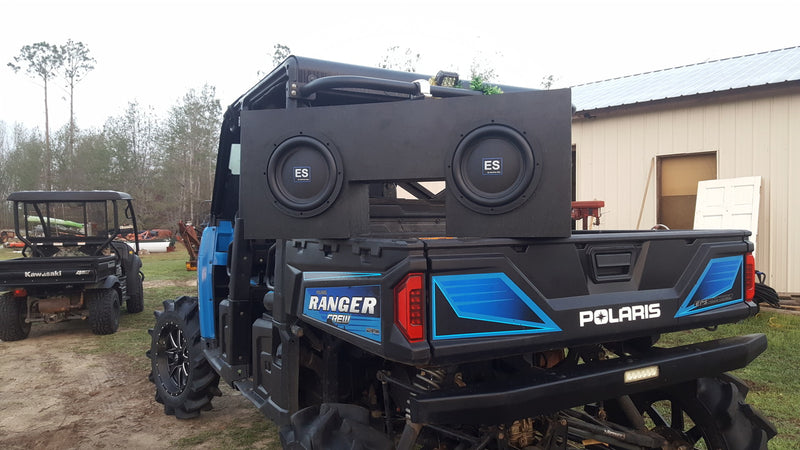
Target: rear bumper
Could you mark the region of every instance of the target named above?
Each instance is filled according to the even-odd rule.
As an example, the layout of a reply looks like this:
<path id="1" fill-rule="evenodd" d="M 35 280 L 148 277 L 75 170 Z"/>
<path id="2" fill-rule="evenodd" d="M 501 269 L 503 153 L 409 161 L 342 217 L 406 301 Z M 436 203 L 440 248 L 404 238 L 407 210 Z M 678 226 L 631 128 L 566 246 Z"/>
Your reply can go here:
<path id="1" fill-rule="evenodd" d="M 412 393 L 408 404 L 411 420 L 417 423 L 440 423 L 483 424 L 506 423 L 521 418 L 551 413 L 566 408 L 679 383 L 702 377 L 711 376 L 746 366 L 767 348 L 767 339 L 762 333 L 728 338 L 666 349 L 654 348 L 647 355 L 640 357 L 627 357 L 582 364 L 575 367 L 546 369 L 503 384 L 487 383 L 462 388 Z M 625 384 L 625 371 L 658 365 L 659 378 Z"/>

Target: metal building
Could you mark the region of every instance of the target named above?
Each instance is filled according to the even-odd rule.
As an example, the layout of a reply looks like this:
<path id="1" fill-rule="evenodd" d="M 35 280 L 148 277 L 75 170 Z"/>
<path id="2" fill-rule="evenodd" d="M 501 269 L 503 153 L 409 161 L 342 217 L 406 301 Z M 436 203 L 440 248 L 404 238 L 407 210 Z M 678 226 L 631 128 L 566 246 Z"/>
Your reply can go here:
<path id="1" fill-rule="evenodd" d="M 754 189 L 758 213 L 756 247 L 756 268 L 767 274 L 767 283 L 781 293 L 800 293 L 800 234 L 796 230 L 800 224 L 800 46 L 701 63 L 575 86 L 571 90 L 576 111 L 573 121 L 572 138 L 575 161 L 575 196 L 577 200 L 605 200 L 600 229 L 648 229 L 658 223 L 674 228 L 693 228 L 698 181 L 760 176 L 760 190 Z"/>

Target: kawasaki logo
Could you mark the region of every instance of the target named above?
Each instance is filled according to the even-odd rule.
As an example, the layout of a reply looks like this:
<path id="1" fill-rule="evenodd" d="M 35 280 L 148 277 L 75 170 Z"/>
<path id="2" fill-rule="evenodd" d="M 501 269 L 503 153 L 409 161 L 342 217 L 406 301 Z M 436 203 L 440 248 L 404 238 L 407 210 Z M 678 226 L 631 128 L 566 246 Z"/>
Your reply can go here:
<path id="1" fill-rule="evenodd" d="M 645 319 L 653 319 L 661 316 L 660 303 L 651 303 L 653 304 L 642 305 L 626 306 L 619 308 L 613 308 L 579 311 L 579 326 L 583 327 L 588 324 L 601 325 L 613 324 L 628 321 L 633 321 Z"/>
<path id="2" fill-rule="evenodd" d="M 28 271 L 24 272 L 24 277 L 29 278 L 52 277 L 58 277 L 62 276 L 62 270 L 55 270 L 57 271 L 40 272 L 36 272 Z"/>

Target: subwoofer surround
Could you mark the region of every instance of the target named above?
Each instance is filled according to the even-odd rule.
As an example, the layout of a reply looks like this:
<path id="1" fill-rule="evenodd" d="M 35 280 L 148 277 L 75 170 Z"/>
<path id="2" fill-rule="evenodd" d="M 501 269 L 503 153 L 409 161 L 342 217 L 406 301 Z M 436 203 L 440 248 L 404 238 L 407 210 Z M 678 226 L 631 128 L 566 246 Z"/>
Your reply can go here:
<path id="1" fill-rule="evenodd" d="M 488 124 L 479 127 L 466 134 L 459 143 L 447 168 L 448 185 L 455 188 L 453 192 L 460 203 L 473 211 L 482 214 L 501 214 L 511 211 L 527 201 L 532 195 L 541 176 L 541 159 L 537 147 L 529 143 L 524 134 L 509 126 L 497 124 Z"/>
<path id="2" fill-rule="evenodd" d="M 316 138 L 300 134 L 288 138 L 277 144 L 269 160 L 266 171 L 268 186 L 274 198 L 273 204 L 284 213 L 292 217 L 307 218 L 316 216 L 328 209 L 337 198 L 342 186 L 343 178 L 342 163 L 337 150 L 329 143 L 324 143 Z"/>

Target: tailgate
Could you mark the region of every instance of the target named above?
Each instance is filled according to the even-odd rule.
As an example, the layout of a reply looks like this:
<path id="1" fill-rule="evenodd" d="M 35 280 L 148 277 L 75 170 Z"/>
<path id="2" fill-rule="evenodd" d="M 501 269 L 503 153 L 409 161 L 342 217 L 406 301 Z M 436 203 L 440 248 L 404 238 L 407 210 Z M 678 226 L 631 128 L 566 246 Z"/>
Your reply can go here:
<path id="1" fill-rule="evenodd" d="M 57 284 L 94 283 L 110 275 L 115 273 L 115 259 L 113 255 L 99 257 L 66 257 L 44 258 L 22 258 L 0 261 L 0 288 L 12 288 L 18 286 L 53 285 Z"/>
<path id="2" fill-rule="evenodd" d="M 428 336 L 434 358 L 438 363 L 592 343 L 611 342 L 683 329 L 704 327 L 742 319 L 758 312 L 755 304 L 744 300 L 744 255 L 753 249 L 746 231 L 720 231 L 579 232 L 569 238 L 543 240 L 471 239 L 426 240 L 430 271 Z"/>

